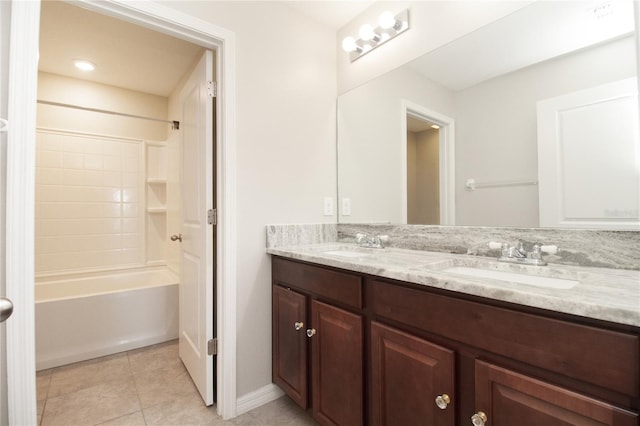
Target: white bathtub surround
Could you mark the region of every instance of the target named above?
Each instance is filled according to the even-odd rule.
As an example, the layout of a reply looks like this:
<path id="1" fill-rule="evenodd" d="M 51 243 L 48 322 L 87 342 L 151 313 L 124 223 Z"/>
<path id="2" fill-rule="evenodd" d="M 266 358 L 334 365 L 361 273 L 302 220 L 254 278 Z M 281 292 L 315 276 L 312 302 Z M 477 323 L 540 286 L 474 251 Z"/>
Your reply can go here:
<path id="1" fill-rule="evenodd" d="M 144 268 L 118 272 L 59 276 L 38 279 L 35 287 L 36 345 L 36 369 L 40 370 L 137 348 L 178 338 L 178 277 L 166 268 Z"/>
<path id="2" fill-rule="evenodd" d="M 121 267 L 142 266 L 145 260 L 144 241 L 144 145 L 142 140 L 98 136 L 67 131 L 53 131 L 41 129 L 37 131 L 37 140 L 35 216 L 35 269 L 36 275 L 70 271 L 77 272 Z"/>

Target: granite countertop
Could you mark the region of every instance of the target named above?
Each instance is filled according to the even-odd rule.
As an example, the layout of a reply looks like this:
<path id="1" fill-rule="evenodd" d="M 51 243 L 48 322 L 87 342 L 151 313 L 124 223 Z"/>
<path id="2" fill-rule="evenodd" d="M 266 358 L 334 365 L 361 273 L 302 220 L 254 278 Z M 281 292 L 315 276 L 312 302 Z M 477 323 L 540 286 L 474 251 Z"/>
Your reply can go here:
<path id="1" fill-rule="evenodd" d="M 280 256 L 372 275 L 513 303 L 591 318 L 640 327 L 640 271 L 559 265 L 550 263 L 546 266 L 529 266 L 497 262 L 494 258 L 392 248 L 378 249 L 360 247 L 354 244 L 334 243 L 320 244 L 267 248 L 267 253 Z M 578 281 L 576 285 L 569 289 L 545 288 L 498 279 L 470 276 L 444 270 L 453 267 L 479 267 L 490 270 Z"/>

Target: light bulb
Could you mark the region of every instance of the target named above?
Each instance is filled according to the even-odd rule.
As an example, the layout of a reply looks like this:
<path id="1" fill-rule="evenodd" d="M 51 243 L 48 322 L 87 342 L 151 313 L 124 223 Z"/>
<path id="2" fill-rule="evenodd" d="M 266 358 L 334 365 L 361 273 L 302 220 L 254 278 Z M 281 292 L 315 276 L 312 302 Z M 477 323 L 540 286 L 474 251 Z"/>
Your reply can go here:
<path id="1" fill-rule="evenodd" d="M 357 45 L 355 39 L 352 37 L 347 37 L 343 39 L 342 46 L 343 50 L 348 53 L 352 52 L 356 50 L 357 50 Z"/>
<path id="2" fill-rule="evenodd" d="M 359 35 L 362 40 L 366 41 L 374 39 L 376 35 L 372 26 L 368 24 L 363 24 L 365 25 L 362 25 L 359 31 Z"/>
<path id="3" fill-rule="evenodd" d="M 379 19 L 379 23 L 380 27 L 384 29 L 388 29 L 393 27 L 396 25 L 396 21 L 395 17 L 393 13 L 389 11 L 385 11 L 380 15 Z"/>
<path id="4" fill-rule="evenodd" d="M 430 127 L 434 129 L 439 129 L 440 127 L 440 126 L 436 124 L 432 124 Z"/>

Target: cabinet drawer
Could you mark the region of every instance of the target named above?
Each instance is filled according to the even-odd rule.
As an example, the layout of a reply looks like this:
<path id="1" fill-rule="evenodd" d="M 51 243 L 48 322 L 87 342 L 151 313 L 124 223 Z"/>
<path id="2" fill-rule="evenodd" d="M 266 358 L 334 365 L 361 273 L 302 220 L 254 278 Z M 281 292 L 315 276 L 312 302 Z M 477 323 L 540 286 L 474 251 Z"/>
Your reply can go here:
<path id="1" fill-rule="evenodd" d="M 416 290 L 372 280 L 372 309 L 376 315 L 390 319 L 475 347 L 538 367 L 635 397 L 639 395 L 640 344 L 638 336 L 567 322 L 430 293 L 426 291 Z"/>
<path id="2" fill-rule="evenodd" d="M 288 261 L 280 258 L 273 258 L 272 263 L 272 275 L 274 283 L 297 288 L 327 299 L 360 309 L 363 305 L 362 299 L 362 277 L 341 272 L 329 270 L 320 267 Z"/>
<path id="3" fill-rule="evenodd" d="M 477 360 L 475 368 L 475 410 L 483 411 L 492 425 L 547 426 L 564 426 L 568 424 L 585 425 L 638 426 L 638 414 L 589 397 L 492 364 Z"/>

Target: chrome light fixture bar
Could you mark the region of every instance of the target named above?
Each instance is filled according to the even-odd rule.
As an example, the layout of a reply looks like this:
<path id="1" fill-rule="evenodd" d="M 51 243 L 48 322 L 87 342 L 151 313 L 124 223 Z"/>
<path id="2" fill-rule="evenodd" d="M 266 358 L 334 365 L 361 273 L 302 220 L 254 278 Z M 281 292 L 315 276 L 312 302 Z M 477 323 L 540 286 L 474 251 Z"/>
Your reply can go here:
<path id="1" fill-rule="evenodd" d="M 374 27 L 368 24 L 362 25 L 359 31 L 359 38 L 347 37 L 342 41 L 342 47 L 345 52 L 349 53 L 351 62 L 352 62 L 409 29 L 409 10 L 406 9 L 395 15 L 391 12 L 387 11 L 382 13 L 379 18 L 378 27 Z"/>

